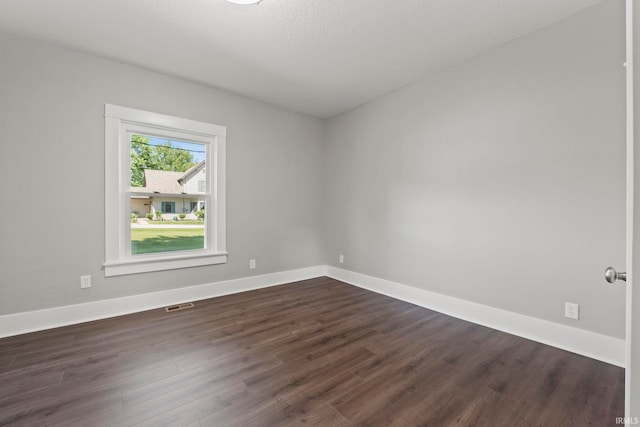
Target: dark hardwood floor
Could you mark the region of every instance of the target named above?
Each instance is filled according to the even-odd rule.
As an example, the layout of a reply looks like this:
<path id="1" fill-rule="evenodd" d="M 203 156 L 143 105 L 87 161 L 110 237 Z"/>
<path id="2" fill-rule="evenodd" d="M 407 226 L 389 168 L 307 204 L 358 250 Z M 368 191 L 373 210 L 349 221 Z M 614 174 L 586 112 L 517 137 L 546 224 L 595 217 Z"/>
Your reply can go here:
<path id="1" fill-rule="evenodd" d="M 0 425 L 31 426 L 242 426 L 318 425 L 323 426 L 382 425 L 407 426 L 614 426 L 616 416 L 623 416 L 624 371 L 620 368 L 450 317 L 326 278 L 316 279 L 197 302 L 194 308 L 170 313 L 157 310 L 8 338 L 0 339 Z"/>

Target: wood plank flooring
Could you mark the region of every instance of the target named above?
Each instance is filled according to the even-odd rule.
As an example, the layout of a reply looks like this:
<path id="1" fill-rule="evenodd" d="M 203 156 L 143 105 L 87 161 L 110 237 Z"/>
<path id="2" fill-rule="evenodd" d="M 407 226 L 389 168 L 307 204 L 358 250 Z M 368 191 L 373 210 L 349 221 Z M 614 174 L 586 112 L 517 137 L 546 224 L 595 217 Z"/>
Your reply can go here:
<path id="1" fill-rule="evenodd" d="M 316 279 L 196 302 L 195 308 L 169 313 L 161 309 L 8 338 L 0 339 L 0 425 L 18 426 L 283 426 L 294 425 L 351 426 L 615 426 L 615 417 L 623 417 L 624 373 L 623 369 L 457 319 L 327 278 Z"/>

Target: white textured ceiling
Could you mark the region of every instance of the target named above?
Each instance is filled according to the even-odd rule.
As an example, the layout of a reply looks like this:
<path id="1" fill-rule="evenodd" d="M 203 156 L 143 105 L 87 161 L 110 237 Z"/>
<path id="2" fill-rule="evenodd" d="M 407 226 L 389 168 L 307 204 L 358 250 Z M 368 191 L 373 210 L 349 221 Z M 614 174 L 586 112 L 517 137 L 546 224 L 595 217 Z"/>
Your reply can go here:
<path id="1" fill-rule="evenodd" d="M 48 41 L 221 88 L 318 117 L 330 117 L 420 79 L 431 73 L 576 13 L 602 0 L 264 0 L 257 6 L 238 6 L 219 0 L 0 0 L 0 30 Z"/>

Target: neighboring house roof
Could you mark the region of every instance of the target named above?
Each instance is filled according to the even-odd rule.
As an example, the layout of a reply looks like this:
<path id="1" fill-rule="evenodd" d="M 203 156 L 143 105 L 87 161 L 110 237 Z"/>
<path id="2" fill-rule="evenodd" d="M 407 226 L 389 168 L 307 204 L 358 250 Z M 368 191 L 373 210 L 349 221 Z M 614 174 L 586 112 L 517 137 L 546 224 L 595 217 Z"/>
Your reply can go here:
<path id="1" fill-rule="evenodd" d="M 153 192 L 150 190 L 146 187 L 131 187 L 130 190 L 133 193 L 139 192 L 140 193 L 146 193 Z M 141 197 L 143 197 L 142 195 Z"/>
<path id="2" fill-rule="evenodd" d="M 181 172 L 165 171 L 145 169 L 144 172 L 144 180 L 145 186 L 141 187 L 132 187 L 131 192 L 141 192 L 152 193 L 150 192 L 167 193 L 180 194 L 184 191 L 178 180 L 185 174 Z"/>
<path id="3" fill-rule="evenodd" d="M 183 194 L 183 185 L 193 176 L 205 167 L 205 161 L 201 161 L 189 169 L 185 172 L 164 171 L 148 169 L 144 170 L 144 187 L 131 187 L 131 192 L 147 193 L 151 193 L 155 192 L 169 194 Z"/>
<path id="4" fill-rule="evenodd" d="M 182 172 L 165 171 L 145 169 L 145 185 L 150 191 L 162 193 L 182 193 L 183 189 L 178 181 L 183 174 Z"/>
<path id="5" fill-rule="evenodd" d="M 205 166 L 205 161 L 203 160 L 192 167 L 186 171 L 182 177 L 177 181 L 182 185 L 186 182 L 193 176 L 203 169 Z"/>

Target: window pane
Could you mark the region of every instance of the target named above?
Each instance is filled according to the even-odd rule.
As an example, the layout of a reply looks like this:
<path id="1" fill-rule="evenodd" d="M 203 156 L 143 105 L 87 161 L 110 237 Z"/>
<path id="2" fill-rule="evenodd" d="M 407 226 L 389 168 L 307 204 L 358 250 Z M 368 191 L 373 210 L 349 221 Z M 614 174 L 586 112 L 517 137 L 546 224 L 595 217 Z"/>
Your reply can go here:
<path id="1" fill-rule="evenodd" d="M 179 141 L 147 135 L 132 134 L 130 147 L 131 179 L 130 195 L 131 217 L 131 255 L 171 251 L 179 251 L 205 248 L 204 222 L 195 207 L 203 205 L 206 198 L 206 144 L 184 141 Z"/>
<path id="2" fill-rule="evenodd" d="M 204 222 L 194 214 L 186 214 L 182 215 L 175 210 L 176 202 L 167 201 L 154 203 L 153 197 L 143 198 L 132 196 L 130 200 L 132 213 L 130 233 L 131 237 L 131 255 L 161 252 L 201 249 L 205 247 L 205 233 Z M 163 210 L 155 209 L 154 206 L 162 206 Z M 190 206 L 190 202 L 185 200 L 185 206 Z"/>

